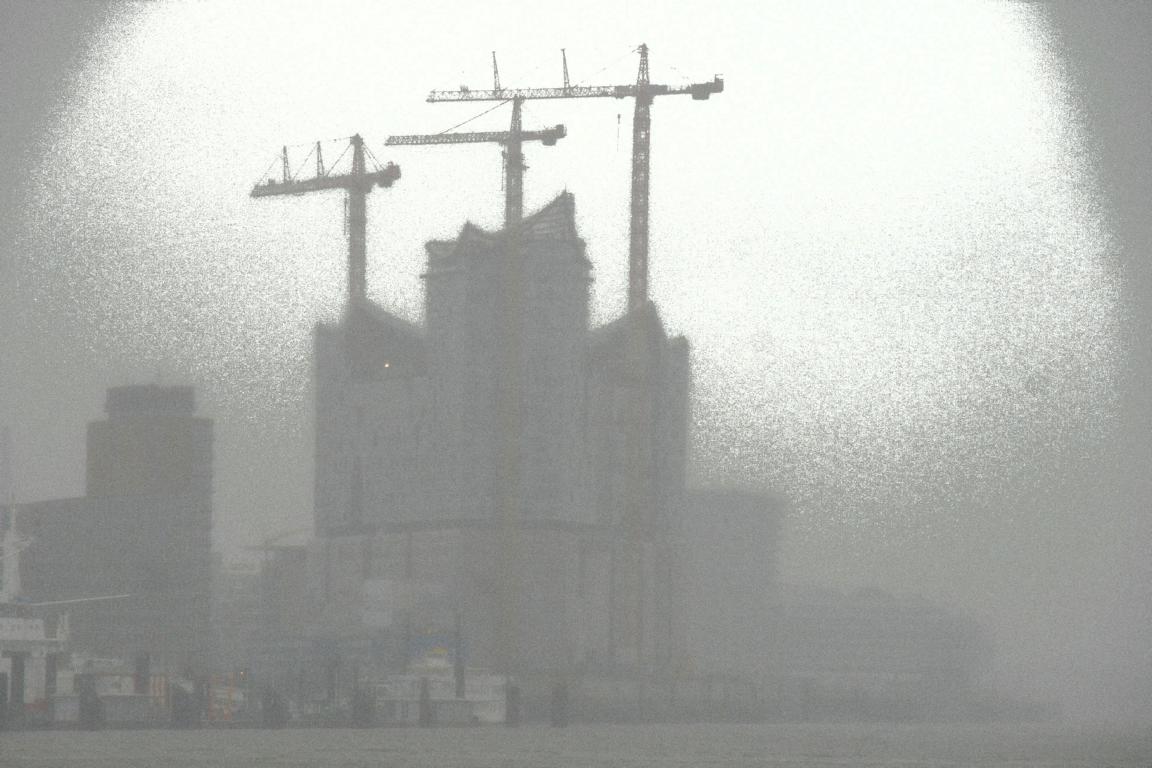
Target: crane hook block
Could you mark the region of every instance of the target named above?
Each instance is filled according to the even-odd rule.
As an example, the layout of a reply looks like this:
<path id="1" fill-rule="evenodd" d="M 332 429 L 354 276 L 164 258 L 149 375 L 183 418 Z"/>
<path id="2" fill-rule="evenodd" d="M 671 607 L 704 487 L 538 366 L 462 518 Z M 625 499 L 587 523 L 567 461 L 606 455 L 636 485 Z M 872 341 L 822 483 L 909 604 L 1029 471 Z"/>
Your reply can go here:
<path id="1" fill-rule="evenodd" d="M 378 186 L 386 188 L 392 186 L 394 182 L 400 178 L 401 174 L 400 167 L 394 163 L 390 162 L 378 173 Z"/>

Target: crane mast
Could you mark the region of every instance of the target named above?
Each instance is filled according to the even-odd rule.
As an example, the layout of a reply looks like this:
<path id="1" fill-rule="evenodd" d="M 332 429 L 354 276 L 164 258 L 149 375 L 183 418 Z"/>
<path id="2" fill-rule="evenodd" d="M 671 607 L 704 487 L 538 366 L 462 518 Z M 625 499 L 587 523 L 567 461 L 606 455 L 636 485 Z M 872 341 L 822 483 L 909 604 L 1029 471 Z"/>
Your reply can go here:
<path id="1" fill-rule="evenodd" d="M 505 145 L 506 193 L 505 218 L 506 226 L 511 226 L 520 222 L 523 211 L 523 172 L 526 167 L 523 156 L 523 145 L 521 115 L 523 99 L 514 99 L 509 135 L 509 139 Z"/>
<path id="2" fill-rule="evenodd" d="M 523 131 L 521 124 L 521 100 L 513 98 L 513 114 L 509 131 L 399 135 L 390 136 L 386 141 L 385 145 L 398 146 L 456 144 L 492 142 L 502 144 L 505 148 L 504 178 L 505 184 L 505 228 L 512 227 L 523 218 L 523 173 L 526 168 L 523 159 L 522 143 L 526 141 L 539 141 L 546 146 L 553 146 L 561 138 L 566 137 L 566 128 L 562 125 L 540 130 Z"/>
<path id="3" fill-rule="evenodd" d="M 452 91 L 432 90 L 426 100 L 430 102 L 498 101 L 511 100 L 586 98 L 634 98 L 634 108 L 629 263 L 629 309 L 636 309 L 647 301 L 648 285 L 649 207 L 651 122 L 650 109 L 654 97 L 669 95 L 689 95 L 695 100 L 707 100 L 712 94 L 723 92 L 724 79 L 716 75 L 712 81 L 681 85 L 652 84 L 649 78 L 648 47 L 642 43 L 638 49 L 640 60 L 636 83 L 626 85 L 572 86 L 568 82 L 566 52 L 562 51 L 565 77 L 563 88 L 500 88 L 497 79 L 493 90 L 474 90 L 463 88 Z"/>
<path id="4" fill-rule="evenodd" d="M 358 304 L 366 300 L 366 196 L 375 186 L 389 188 L 400 176 L 400 167 L 391 163 L 372 171 L 367 171 L 366 150 L 362 137 L 358 134 L 350 137 L 349 146 L 352 151 L 352 167 L 350 173 L 334 175 L 324 165 L 321 144 L 317 142 L 313 151 L 316 155 L 316 176 L 303 179 L 293 178 L 289 165 L 287 146 L 281 150 L 282 180 L 271 179 L 255 185 L 250 193 L 253 198 L 299 194 L 334 189 L 343 189 L 347 192 L 348 228 L 348 296 L 350 305 Z"/>
<path id="5" fill-rule="evenodd" d="M 641 43 L 636 92 L 634 99 L 633 146 L 630 206 L 628 308 L 635 309 L 647 302 L 648 290 L 649 211 L 651 122 L 650 109 L 654 97 L 649 93 L 648 47 Z"/>

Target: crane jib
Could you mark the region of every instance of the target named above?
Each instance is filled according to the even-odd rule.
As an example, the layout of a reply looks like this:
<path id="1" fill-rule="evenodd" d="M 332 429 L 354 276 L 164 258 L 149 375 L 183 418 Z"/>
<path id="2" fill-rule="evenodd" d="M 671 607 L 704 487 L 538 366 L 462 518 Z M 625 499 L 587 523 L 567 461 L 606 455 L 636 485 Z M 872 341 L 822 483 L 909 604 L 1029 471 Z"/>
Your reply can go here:
<path id="1" fill-rule="evenodd" d="M 643 93 L 651 96 L 664 95 L 690 95 L 697 100 L 707 99 L 710 95 L 724 91 L 724 79 L 716 75 L 713 81 L 686 85 L 637 84 L 598 86 L 577 86 L 566 88 L 537 88 L 486 90 L 463 89 L 450 91 L 432 91 L 427 98 L 427 102 L 464 101 L 503 101 L 515 99 L 553 99 L 576 98 L 631 98 Z"/>
<path id="2" fill-rule="evenodd" d="M 386 146 L 476 143 L 492 142 L 506 143 L 517 136 L 508 130 L 498 132 L 446 133 L 434 134 L 398 135 L 389 136 L 385 142 Z M 519 137 L 520 141 L 540 141 L 547 145 L 554 145 L 557 139 L 566 137 L 566 129 L 562 124 L 549 129 L 525 131 L 520 132 Z"/>
<path id="3" fill-rule="evenodd" d="M 349 174 L 327 177 L 317 177 L 300 180 L 292 179 L 281 181 L 270 179 L 254 186 L 250 194 L 253 198 L 281 195 L 295 195 L 307 192 L 331 189 L 348 189 L 355 186 L 369 189 L 373 186 L 390 187 L 400 176 L 400 167 L 391 163 L 380 170 L 362 175 Z"/>

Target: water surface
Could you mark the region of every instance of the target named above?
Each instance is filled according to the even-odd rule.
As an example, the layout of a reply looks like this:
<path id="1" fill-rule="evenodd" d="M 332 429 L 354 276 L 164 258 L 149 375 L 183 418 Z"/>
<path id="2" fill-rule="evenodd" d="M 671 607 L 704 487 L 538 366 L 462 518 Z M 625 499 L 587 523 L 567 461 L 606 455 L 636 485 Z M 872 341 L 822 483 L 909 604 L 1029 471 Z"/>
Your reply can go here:
<path id="1" fill-rule="evenodd" d="M 518 728 L 404 729 L 346 730 L 342 729 L 54 732 L 0 733 L 0 764 L 6 768 L 88 767 L 97 768 L 365 768 L 375 766 L 425 768 L 641 768 L 675 766 L 739 768 L 755 766 L 901 766 L 944 766 L 1152 768 L 1152 729 L 1116 731 L 1049 725 L 894 725 L 890 724 L 750 725 L 702 724 L 645 726 L 575 726 L 562 730 L 536 726 Z"/>

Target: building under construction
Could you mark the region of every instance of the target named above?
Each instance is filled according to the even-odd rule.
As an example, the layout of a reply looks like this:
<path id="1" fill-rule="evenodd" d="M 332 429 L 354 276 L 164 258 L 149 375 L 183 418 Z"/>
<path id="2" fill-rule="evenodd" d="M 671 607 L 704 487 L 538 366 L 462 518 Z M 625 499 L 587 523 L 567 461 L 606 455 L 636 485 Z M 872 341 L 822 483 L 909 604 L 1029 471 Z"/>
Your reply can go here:
<path id="1" fill-rule="evenodd" d="M 688 341 L 668 335 L 647 293 L 649 109 L 655 96 L 682 94 L 701 100 L 723 89 L 722 79 L 686 86 L 653 85 L 648 81 L 647 48 L 641 45 L 638 81 L 624 86 L 570 86 L 546 89 L 502 89 L 494 66 L 494 90 L 433 92 L 428 101 L 507 100 L 513 107 L 509 132 L 392 137 L 389 145 L 498 142 L 505 151 L 505 226 L 493 233 L 466 222 L 455 240 L 427 242 L 424 325 L 413 324 L 368 301 L 365 283 L 364 197 L 400 177 L 396 166 L 370 168 L 371 156 L 358 136 L 352 139 L 352 173 L 333 176 L 315 146 L 316 179 L 293 180 L 284 150 L 283 178 L 256 185 L 254 197 L 342 188 L 348 190 L 349 300 L 340 320 L 315 331 L 315 536 L 304 548 L 276 547 L 265 552 L 269 570 L 302 572 L 303 596 L 268 586 L 281 597 L 265 623 L 266 653 L 255 665 L 300 698 L 322 690 L 330 702 L 363 682 L 365 668 L 404 670 L 433 650 L 457 666 L 481 667 L 524 680 L 631 680 L 643 686 L 683 679 L 693 665 L 686 648 L 684 511 L 690 383 Z M 593 270 L 576 227 L 575 198 L 566 192 L 532 215 L 523 216 L 523 141 L 556 144 L 564 127 L 528 132 L 520 127 L 521 105 L 526 98 L 631 98 L 635 101 L 628 312 L 599 329 L 590 327 L 589 290 Z"/>
<path id="2" fill-rule="evenodd" d="M 668 338 L 651 303 L 600 329 L 589 328 L 590 266 L 574 224 L 574 197 L 566 193 L 510 230 L 489 233 L 467 223 L 455 241 L 427 243 L 426 325 L 417 327 L 366 301 L 350 305 L 341 322 L 316 329 L 316 532 L 308 557 L 314 605 L 322 607 L 318 623 L 346 641 L 360 627 L 369 646 L 404 657 L 415 632 L 459 632 L 470 663 L 517 674 L 585 668 L 671 670 L 683 653 L 678 516 L 684 491 L 688 412 L 688 348 L 683 338 Z"/>

